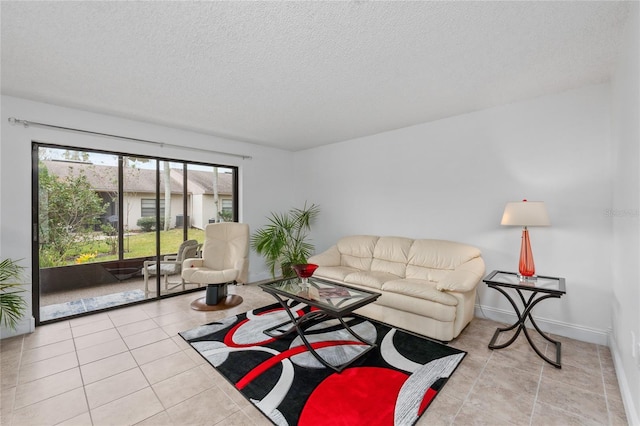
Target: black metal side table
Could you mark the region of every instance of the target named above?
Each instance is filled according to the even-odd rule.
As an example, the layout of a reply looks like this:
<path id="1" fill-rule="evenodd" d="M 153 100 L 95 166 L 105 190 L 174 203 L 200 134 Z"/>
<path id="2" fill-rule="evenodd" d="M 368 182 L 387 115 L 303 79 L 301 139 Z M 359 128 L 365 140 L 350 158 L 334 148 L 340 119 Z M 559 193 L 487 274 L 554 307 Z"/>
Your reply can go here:
<path id="1" fill-rule="evenodd" d="M 540 330 L 531 313 L 532 309 L 543 300 L 551 298 L 559 298 L 566 293 L 564 278 L 544 276 L 538 276 L 534 279 L 521 279 L 517 273 L 494 270 L 483 279 L 487 285 L 503 294 L 511 304 L 518 318 L 516 322 L 509 327 L 497 329 L 488 346 L 491 349 L 500 349 L 505 348 L 512 344 L 522 331 L 530 345 L 541 358 L 557 368 L 561 368 L 561 342 L 553 340 Z M 552 360 L 543 354 L 530 337 L 529 332 L 525 325 L 528 318 L 536 331 L 544 338 L 556 346 L 556 359 Z M 500 333 L 516 329 L 514 335 L 504 344 L 496 345 L 496 341 Z M 504 288 L 514 288 L 519 295 L 523 308 L 522 312 L 516 303 Z M 532 292 L 529 296 L 525 297 L 524 291 Z"/>

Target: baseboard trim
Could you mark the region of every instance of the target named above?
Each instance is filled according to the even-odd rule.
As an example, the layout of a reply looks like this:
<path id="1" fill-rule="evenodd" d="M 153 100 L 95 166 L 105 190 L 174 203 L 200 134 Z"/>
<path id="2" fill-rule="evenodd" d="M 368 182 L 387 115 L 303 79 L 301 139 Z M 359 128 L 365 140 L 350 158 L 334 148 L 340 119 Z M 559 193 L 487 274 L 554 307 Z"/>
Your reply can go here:
<path id="1" fill-rule="evenodd" d="M 4 327 L 0 327 L 0 339 L 3 339 L 25 334 L 31 333 L 35 331 L 35 318 L 31 317 L 27 318 L 23 318 L 17 323 L 15 331 Z"/>
<path id="2" fill-rule="evenodd" d="M 615 370 L 618 381 L 627 419 L 629 425 L 640 425 L 640 417 L 638 413 L 632 397 L 628 381 L 626 375 L 622 373 L 624 371 L 621 357 L 618 351 L 618 346 L 612 333 L 609 333 L 609 346 L 612 356 Z"/>
<path id="3" fill-rule="evenodd" d="M 599 345 L 608 346 L 609 342 L 609 330 L 603 330 L 582 326 L 534 316 L 537 324 L 543 331 L 557 335 Z M 476 317 L 489 319 L 510 325 L 518 320 L 515 312 L 493 307 L 476 304 L 474 313 Z"/>

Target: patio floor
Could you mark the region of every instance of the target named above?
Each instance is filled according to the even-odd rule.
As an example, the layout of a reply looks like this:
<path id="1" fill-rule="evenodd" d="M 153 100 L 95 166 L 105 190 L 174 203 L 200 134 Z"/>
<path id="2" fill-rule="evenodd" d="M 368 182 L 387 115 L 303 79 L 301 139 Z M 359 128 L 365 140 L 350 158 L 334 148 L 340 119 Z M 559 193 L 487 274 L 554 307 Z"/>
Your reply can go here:
<path id="1" fill-rule="evenodd" d="M 40 321 L 45 321 L 97 310 L 114 306 L 118 306 L 145 299 L 145 287 L 143 278 L 138 277 L 113 283 L 44 294 L 40 295 Z M 161 283 L 161 295 L 177 293 L 182 292 L 182 285 L 172 289 L 170 283 L 169 290 L 164 290 L 164 283 Z M 197 288 L 195 284 L 187 284 L 185 288 L 190 289 Z M 155 287 L 155 276 L 149 283 L 150 287 Z M 155 291 L 151 291 L 147 297 L 152 298 L 156 296 Z"/>

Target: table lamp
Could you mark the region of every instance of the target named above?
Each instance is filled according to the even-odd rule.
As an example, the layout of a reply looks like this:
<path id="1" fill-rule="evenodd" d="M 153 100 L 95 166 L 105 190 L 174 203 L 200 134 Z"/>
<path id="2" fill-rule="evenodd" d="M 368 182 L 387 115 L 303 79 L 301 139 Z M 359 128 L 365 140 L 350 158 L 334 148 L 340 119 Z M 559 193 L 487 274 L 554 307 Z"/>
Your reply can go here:
<path id="1" fill-rule="evenodd" d="M 519 275 L 522 280 L 531 280 L 535 279 L 535 267 L 529 239 L 528 226 L 550 226 L 550 220 L 544 202 L 538 201 L 527 201 L 526 199 L 520 202 L 508 202 L 505 207 L 501 223 L 501 225 L 514 226 L 523 226 L 519 267 Z"/>

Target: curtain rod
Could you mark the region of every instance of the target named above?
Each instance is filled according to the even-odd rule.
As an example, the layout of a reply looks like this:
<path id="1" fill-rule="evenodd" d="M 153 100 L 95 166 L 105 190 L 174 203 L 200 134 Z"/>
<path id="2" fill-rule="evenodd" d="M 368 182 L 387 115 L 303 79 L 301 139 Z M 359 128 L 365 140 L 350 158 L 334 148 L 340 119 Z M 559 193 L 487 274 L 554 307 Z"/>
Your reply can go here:
<path id="1" fill-rule="evenodd" d="M 252 157 L 248 155 L 231 153 L 219 151 L 204 149 L 173 144 L 123 136 L 80 129 L 72 128 L 37 122 L 18 119 L 11 117 L 8 120 L 11 125 L 22 124 L 25 128 L 31 126 L 36 126 L 65 131 L 81 133 L 132 141 L 136 142 L 156 145 L 162 147 L 172 147 L 194 151 L 198 151 L 224 155 L 228 156 L 237 157 L 243 159 L 251 159 Z"/>

